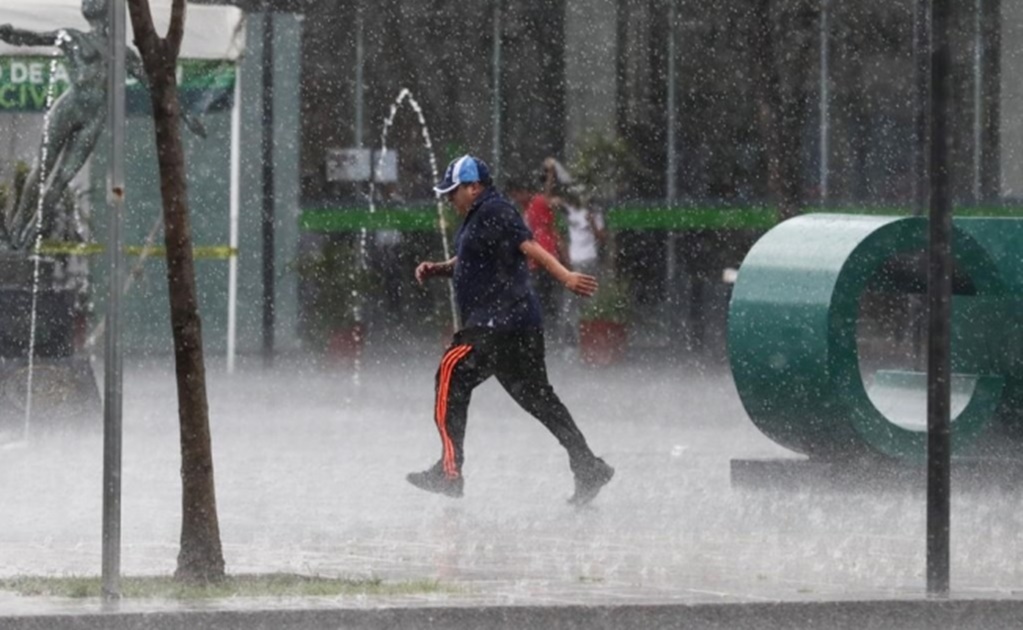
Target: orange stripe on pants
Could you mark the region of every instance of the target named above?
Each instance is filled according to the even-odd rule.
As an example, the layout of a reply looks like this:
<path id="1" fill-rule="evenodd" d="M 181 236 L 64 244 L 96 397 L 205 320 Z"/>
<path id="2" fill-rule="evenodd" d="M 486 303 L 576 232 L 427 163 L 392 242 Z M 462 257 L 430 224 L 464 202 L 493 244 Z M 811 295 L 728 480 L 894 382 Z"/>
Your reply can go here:
<path id="1" fill-rule="evenodd" d="M 455 455 L 455 449 L 447 430 L 447 402 L 450 386 L 450 381 L 456 364 L 473 350 L 471 346 L 463 345 L 451 348 L 442 359 L 440 371 L 440 378 L 438 383 L 435 413 L 435 421 L 441 436 L 443 449 L 442 461 L 445 474 L 451 478 L 459 476 Z"/>

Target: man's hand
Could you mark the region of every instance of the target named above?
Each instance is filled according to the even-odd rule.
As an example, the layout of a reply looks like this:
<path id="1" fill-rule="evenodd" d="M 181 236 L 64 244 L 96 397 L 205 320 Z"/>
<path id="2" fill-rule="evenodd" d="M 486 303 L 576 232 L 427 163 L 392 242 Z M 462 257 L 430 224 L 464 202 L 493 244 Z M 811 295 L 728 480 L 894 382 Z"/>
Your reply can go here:
<path id="1" fill-rule="evenodd" d="M 435 262 L 427 261 L 419 264 L 415 271 L 415 278 L 419 284 L 423 284 L 425 280 L 432 277 L 450 275 L 451 270 L 451 266 L 449 262 Z"/>
<path id="2" fill-rule="evenodd" d="M 570 272 L 569 276 L 564 284 L 566 288 L 578 295 L 585 297 L 592 297 L 598 288 L 598 283 L 595 277 L 575 272 Z"/>

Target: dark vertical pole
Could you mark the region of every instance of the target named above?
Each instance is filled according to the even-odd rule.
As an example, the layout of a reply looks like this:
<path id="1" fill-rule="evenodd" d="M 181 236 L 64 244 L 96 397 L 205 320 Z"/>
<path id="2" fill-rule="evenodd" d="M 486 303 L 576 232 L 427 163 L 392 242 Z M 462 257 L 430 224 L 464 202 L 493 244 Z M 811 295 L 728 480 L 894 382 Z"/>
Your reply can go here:
<path id="1" fill-rule="evenodd" d="M 101 591 L 104 602 L 112 602 L 120 599 L 121 543 L 121 494 L 123 418 L 123 379 L 121 338 L 121 295 L 123 284 L 123 215 L 125 191 L 125 125 L 126 27 L 125 0 L 115 0 L 109 3 L 110 45 L 110 65 L 108 81 L 108 127 L 110 131 L 109 199 L 107 255 L 108 261 L 108 291 L 106 319 L 103 408 L 104 418 Z"/>
<path id="2" fill-rule="evenodd" d="M 914 128 L 912 187 L 912 211 L 915 216 L 923 216 L 929 211 L 930 189 L 929 171 L 931 86 L 930 41 L 930 0 L 914 0 L 913 50 L 915 115 Z M 926 354 L 924 350 L 926 331 L 925 316 L 925 296 L 913 293 L 910 304 L 913 315 L 913 346 L 916 370 L 923 371 Z"/>
<path id="3" fill-rule="evenodd" d="M 830 110 L 830 19 L 829 0 L 820 0 L 819 5 L 820 20 L 819 39 L 819 114 L 820 121 L 819 130 L 819 199 L 822 204 L 826 204 L 828 200 L 829 185 L 830 125 L 831 121 Z"/>
<path id="4" fill-rule="evenodd" d="M 502 91 L 501 80 L 502 52 L 501 41 L 503 28 L 502 23 L 501 0 L 495 0 L 493 12 L 492 78 L 493 91 L 492 114 L 492 158 L 493 172 L 503 179 L 501 163 L 501 107 Z"/>
<path id="5" fill-rule="evenodd" d="M 914 133 L 914 161 L 912 182 L 914 215 L 922 216 L 929 208 L 930 189 L 929 180 L 930 92 L 931 69 L 930 58 L 930 0 L 915 0 L 914 21 L 913 48 L 915 74 L 914 79 L 915 110 Z"/>
<path id="6" fill-rule="evenodd" d="M 931 187 L 929 235 L 928 296 L 929 329 L 928 351 L 927 548 L 927 591 L 930 596 L 947 597 L 949 590 L 950 556 L 950 386 L 951 252 L 952 214 L 948 154 L 948 130 L 951 100 L 950 95 L 950 0 L 932 0 L 932 62 Z"/>
<path id="7" fill-rule="evenodd" d="M 980 204 L 982 197 L 982 165 L 985 152 L 983 129 L 983 125 L 985 118 L 984 95 L 983 91 L 985 82 L 984 76 L 986 71 L 984 64 L 986 45 L 983 32 L 983 0 L 973 0 L 973 29 L 972 55 L 973 59 L 972 78 L 972 106 L 973 114 L 972 145 L 973 151 L 971 181 L 971 202 L 976 206 Z"/>
<path id="8" fill-rule="evenodd" d="M 667 19 L 668 31 L 667 54 L 666 136 L 667 143 L 666 192 L 665 203 L 672 211 L 677 200 L 678 161 L 677 138 L 677 67 L 676 62 L 677 50 L 676 19 L 677 15 L 676 0 L 669 0 Z M 677 247 L 678 233 L 671 229 L 666 236 L 666 253 L 665 257 L 666 275 L 666 297 L 668 312 L 668 328 L 672 339 L 681 339 L 680 328 L 679 305 L 681 301 L 679 282 Z"/>
<path id="9" fill-rule="evenodd" d="M 263 352 L 264 364 L 269 365 L 273 364 L 274 346 L 275 295 L 274 284 L 275 269 L 274 260 L 274 171 L 273 148 L 274 115 L 273 102 L 273 66 L 274 60 L 273 41 L 274 37 L 273 16 L 269 2 L 264 2 L 262 46 L 262 117 L 263 121 L 262 136 L 262 223 L 263 333 Z"/>
<path id="10" fill-rule="evenodd" d="M 669 0 L 668 9 L 667 91 L 666 118 L 667 131 L 666 135 L 667 145 L 666 200 L 668 206 L 672 208 L 677 198 L 678 163 L 677 146 L 677 116 L 676 111 L 677 89 L 676 52 L 677 48 L 676 33 L 676 0 Z M 669 243 L 673 245 L 675 233 L 669 232 Z M 668 257 L 672 265 L 674 256 L 672 247 Z M 674 267 L 669 269 L 669 278 L 673 279 Z"/>
<path id="11" fill-rule="evenodd" d="M 355 85 L 355 113 L 354 132 L 355 146 L 363 149 L 364 109 L 364 68 L 365 64 L 364 53 L 364 33 L 365 27 L 363 6 L 359 1 L 356 7 L 356 52 Z"/>
<path id="12" fill-rule="evenodd" d="M 998 198 L 1000 194 L 1001 180 L 1000 166 L 1001 162 L 1000 125 L 1001 99 L 1001 8 L 1002 0 L 984 0 L 982 10 L 982 30 L 981 37 L 984 44 L 982 64 L 983 73 L 982 98 L 982 134 L 981 145 L 983 149 L 981 167 L 981 203 L 987 203 Z"/>

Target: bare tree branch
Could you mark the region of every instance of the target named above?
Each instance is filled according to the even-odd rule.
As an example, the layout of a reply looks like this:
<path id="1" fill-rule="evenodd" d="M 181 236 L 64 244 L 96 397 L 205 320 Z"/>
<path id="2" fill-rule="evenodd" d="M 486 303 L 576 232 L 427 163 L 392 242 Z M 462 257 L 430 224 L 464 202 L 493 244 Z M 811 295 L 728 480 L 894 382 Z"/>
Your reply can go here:
<path id="1" fill-rule="evenodd" d="M 149 4 L 147 0 L 128 0 L 128 6 L 133 28 L 134 42 L 144 59 L 158 56 L 159 39 L 156 35 L 155 29 Z"/>
<path id="2" fill-rule="evenodd" d="M 169 51 L 176 59 L 179 54 L 184 32 L 186 5 L 185 0 L 173 0 L 170 25 L 168 31 L 165 41 L 169 48 Z"/>

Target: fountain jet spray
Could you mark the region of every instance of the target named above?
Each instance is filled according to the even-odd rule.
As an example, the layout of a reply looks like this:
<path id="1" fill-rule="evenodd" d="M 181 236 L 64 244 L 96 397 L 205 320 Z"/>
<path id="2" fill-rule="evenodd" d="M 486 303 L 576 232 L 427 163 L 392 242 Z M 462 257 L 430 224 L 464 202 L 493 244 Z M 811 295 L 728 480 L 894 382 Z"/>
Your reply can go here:
<path id="1" fill-rule="evenodd" d="M 402 88 L 390 108 L 390 112 L 384 122 L 381 137 L 381 151 L 376 165 L 371 173 L 369 195 L 369 207 L 371 213 L 375 213 L 375 174 L 381 170 L 387 153 L 387 136 L 401 104 L 406 101 L 415 113 L 420 125 L 425 147 L 430 162 L 432 181 L 439 181 L 439 173 L 430 133 L 421 107 L 408 88 Z M 444 259 L 448 261 L 451 257 L 449 242 L 447 234 L 448 228 L 441 195 L 437 194 L 435 198 L 438 218 L 438 228 L 441 234 Z M 452 319 L 455 329 L 459 329 L 459 320 L 454 295 L 453 284 L 449 278 L 448 285 Z M 364 261 L 366 235 L 366 231 L 364 227 L 361 234 L 361 249 Z"/>
<path id="2" fill-rule="evenodd" d="M 23 430 L 23 438 L 26 442 L 29 437 L 33 398 L 34 359 L 37 325 L 38 295 L 40 276 L 41 249 L 43 236 L 44 192 L 49 174 L 46 169 L 49 147 L 49 125 L 55 94 L 55 81 L 60 45 L 70 40 L 66 31 L 60 30 L 54 43 L 58 49 L 50 63 L 43 129 L 43 138 L 40 159 L 40 170 L 38 182 L 39 190 L 35 216 L 35 236 L 33 250 L 33 275 L 27 372 L 26 379 L 26 397 Z"/>

